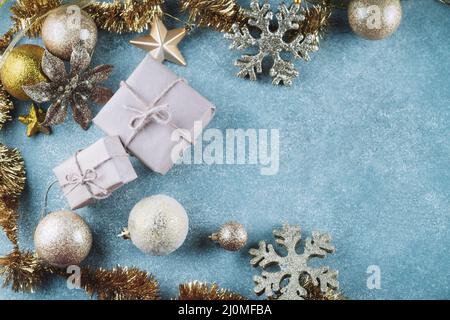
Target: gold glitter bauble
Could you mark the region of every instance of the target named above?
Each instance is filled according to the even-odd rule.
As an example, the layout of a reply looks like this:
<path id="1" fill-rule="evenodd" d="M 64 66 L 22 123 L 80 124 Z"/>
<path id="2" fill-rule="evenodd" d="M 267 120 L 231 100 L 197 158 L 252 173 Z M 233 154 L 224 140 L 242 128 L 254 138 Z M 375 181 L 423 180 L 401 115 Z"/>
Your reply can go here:
<path id="1" fill-rule="evenodd" d="M 230 251 L 235 251 L 239 250 L 244 247 L 247 242 L 248 236 L 246 231 L 243 225 L 237 222 L 231 221 L 222 225 L 219 230 L 210 236 L 210 239 L 216 242 L 224 249 Z"/>
<path id="2" fill-rule="evenodd" d="M 39 257 L 51 265 L 58 267 L 66 267 L 70 265 L 78 265 L 88 256 L 92 243 L 92 236 L 91 231 L 88 225 L 80 216 L 73 212 L 69 211 L 58 211 L 46 215 L 39 223 L 35 231 L 34 240 L 36 251 Z"/>
<path id="3" fill-rule="evenodd" d="M 45 20 L 42 27 L 42 39 L 47 50 L 54 55 L 65 60 L 69 60 L 74 47 L 81 39 L 85 47 L 91 54 L 95 47 L 97 40 L 97 28 L 95 23 L 91 17 L 85 12 L 74 6 L 71 6 L 67 8 L 62 8 L 48 15 Z"/>
<path id="4" fill-rule="evenodd" d="M 48 80 L 42 71 L 41 66 L 42 58 L 45 51 L 42 47 L 36 45 L 26 44 L 18 46 L 12 50 L 6 58 L 0 72 L 0 76 L 4 89 L 12 96 L 18 99 L 25 100 L 30 100 L 21 87 L 23 86 L 33 85 Z"/>
<path id="5" fill-rule="evenodd" d="M 386 38 L 396 31 L 400 24 L 402 16 L 402 8 L 399 0 L 353 0 L 349 3 L 348 10 L 348 17 L 350 26 L 355 33 L 365 38 L 372 40 L 377 40 Z"/>

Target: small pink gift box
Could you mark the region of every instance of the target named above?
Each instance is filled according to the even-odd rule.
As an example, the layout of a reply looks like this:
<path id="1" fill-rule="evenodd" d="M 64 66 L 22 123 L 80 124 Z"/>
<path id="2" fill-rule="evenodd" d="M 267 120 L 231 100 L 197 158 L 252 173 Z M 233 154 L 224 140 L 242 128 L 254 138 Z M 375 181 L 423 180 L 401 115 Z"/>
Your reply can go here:
<path id="1" fill-rule="evenodd" d="M 126 82 L 122 82 L 120 88 L 94 119 L 94 123 L 110 136 L 119 136 L 125 147 L 149 168 L 161 174 L 166 174 L 180 157 L 186 148 L 190 146 L 213 118 L 215 109 L 212 104 L 193 89 L 187 83 L 149 55 L 148 54 L 131 75 Z"/>
<path id="2" fill-rule="evenodd" d="M 127 154 L 118 137 L 104 137 L 85 149 L 77 152 L 74 156 L 55 168 L 53 170 L 64 193 L 69 203 L 71 209 L 77 209 L 85 206 L 97 199 L 102 199 L 106 198 L 115 190 L 119 188 L 123 185 L 134 180 L 137 176 Z"/>

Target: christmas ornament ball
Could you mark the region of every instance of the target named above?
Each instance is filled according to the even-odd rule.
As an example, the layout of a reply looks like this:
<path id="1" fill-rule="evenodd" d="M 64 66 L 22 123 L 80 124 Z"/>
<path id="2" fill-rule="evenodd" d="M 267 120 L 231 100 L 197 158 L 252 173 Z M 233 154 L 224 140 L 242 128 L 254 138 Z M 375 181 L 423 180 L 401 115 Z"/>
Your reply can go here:
<path id="1" fill-rule="evenodd" d="M 36 251 L 39 257 L 51 265 L 58 267 L 66 267 L 70 265 L 78 265 L 86 258 L 90 251 L 92 243 L 92 236 L 91 231 L 88 225 L 80 216 L 73 212 L 69 211 L 58 211 L 46 215 L 39 223 L 34 234 L 34 240 Z"/>
<path id="2" fill-rule="evenodd" d="M 184 242 L 188 232 L 189 222 L 186 211 L 178 201 L 166 195 L 157 195 L 145 198 L 137 203 L 131 211 L 129 216 L 128 227 L 129 235 L 134 245 L 146 254 L 157 256 L 167 255 L 179 248 Z"/>
<path id="3" fill-rule="evenodd" d="M 45 50 L 41 47 L 36 45 L 26 44 L 15 47 L 6 57 L 0 71 L 0 79 L 6 91 L 12 96 L 21 100 L 30 100 L 22 88 L 24 86 L 36 84 L 40 82 L 47 81 L 47 79 L 43 72 L 41 66 L 42 60 Z"/>
<path id="4" fill-rule="evenodd" d="M 243 225 L 237 222 L 231 221 L 222 225 L 218 231 L 214 233 L 210 236 L 211 240 L 216 242 L 224 249 L 230 251 L 235 251 L 239 250 L 244 247 L 247 241 L 248 237 L 247 233 Z"/>
<path id="5" fill-rule="evenodd" d="M 355 33 L 365 38 L 372 40 L 380 40 L 388 37 L 396 31 L 400 24 L 402 17 L 402 9 L 400 0 L 351 0 L 348 7 L 348 17 L 350 26 Z"/>
<path id="6" fill-rule="evenodd" d="M 62 8 L 51 13 L 46 18 L 42 27 L 42 39 L 47 50 L 54 55 L 64 60 L 69 60 L 74 46 L 81 40 L 88 51 L 92 53 L 95 47 L 97 40 L 97 28 L 95 23 L 91 17 L 85 12 L 79 9 L 78 7 L 71 6 L 67 8 Z"/>

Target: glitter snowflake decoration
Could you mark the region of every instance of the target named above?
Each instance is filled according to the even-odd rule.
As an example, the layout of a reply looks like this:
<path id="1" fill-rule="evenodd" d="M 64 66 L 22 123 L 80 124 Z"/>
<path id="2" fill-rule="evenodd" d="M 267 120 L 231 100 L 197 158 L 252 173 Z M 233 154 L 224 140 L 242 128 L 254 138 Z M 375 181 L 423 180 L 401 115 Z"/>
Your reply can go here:
<path id="1" fill-rule="evenodd" d="M 312 258 L 324 258 L 327 253 L 331 253 L 335 250 L 331 243 L 330 235 L 317 232 L 312 232 L 312 238 L 307 238 L 304 243 L 304 251 L 301 255 L 297 253 L 296 248 L 301 242 L 301 232 L 300 227 L 296 226 L 285 225 L 280 229 L 275 229 L 273 233 L 277 243 L 287 251 L 287 256 L 282 256 L 277 253 L 271 244 L 266 244 L 263 240 L 259 244 L 259 249 L 252 248 L 249 252 L 253 257 L 250 262 L 252 266 L 256 267 L 260 266 L 263 270 L 260 276 L 255 276 L 254 281 L 256 285 L 254 289 L 255 293 L 260 295 L 264 293 L 271 299 L 286 300 L 302 300 L 306 298 L 308 294 L 305 284 L 309 281 L 316 287 L 320 287 L 321 293 L 326 293 L 330 290 L 337 290 L 339 286 L 337 279 L 338 272 L 327 267 L 323 266 L 316 268 L 308 266 L 308 261 Z M 278 266 L 278 271 L 270 272 L 264 269 L 274 266 Z"/>
<path id="2" fill-rule="evenodd" d="M 289 54 L 296 59 L 302 59 L 306 61 L 310 60 L 309 53 L 318 50 L 318 34 L 310 34 L 304 35 L 299 32 L 294 32 L 300 28 L 299 23 L 305 20 L 305 16 L 302 12 L 300 4 L 293 4 L 288 8 L 283 2 L 279 6 L 279 10 L 276 14 L 276 18 L 278 25 L 276 29 L 272 28 L 271 23 L 273 16 L 271 9 L 270 4 L 266 2 L 261 6 L 258 0 L 252 0 L 250 6 L 251 9 L 245 13 L 248 18 L 248 26 L 258 28 L 261 33 L 259 38 L 253 36 L 246 25 L 241 27 L 237 24 L 233 24 L 232 29 L 232 33 L 226 34 L 225 37 L 233 41 L 229 48 L 243 51 L 249 48 L 255 47 L 260 51 L 254 55 L 244 55 L 234 63 L 241 69 L 236 76 L 244 78 L 248 76 L 251 80 L 256 80 L 256 73 L 262 73 L 262 61 L 267 55 L 273 58 L 273 64 L 270 70 L 270 75 L 273 79 L 272 83 L 275 85 L 282 83 L 286 86 L 292 86 L 292 80 L 299 75 L 293 63 L 282 58 L 283 53 Z"/>

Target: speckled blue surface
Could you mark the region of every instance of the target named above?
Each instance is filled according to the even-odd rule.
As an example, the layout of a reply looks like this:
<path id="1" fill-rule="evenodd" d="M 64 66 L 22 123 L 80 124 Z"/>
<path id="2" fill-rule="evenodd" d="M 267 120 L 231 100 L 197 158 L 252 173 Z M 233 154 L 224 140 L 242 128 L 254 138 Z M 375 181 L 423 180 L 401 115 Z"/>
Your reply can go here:
<path id="1" fill-rule="evenodd" d="M 153 273 L 160 282 L 162 296 L 169 299 L 177 293 L 177 284 L 191 280 L 216 281 L 222 286 L 254 298 L 252 276 L 257 272 L 250 267 L 247 249 L 263 239 L 272 241 L 271 230 L 283 222 L 300 224 L 307 235 L 315 229 L 331 233 L 337 252 L 323 262 L 340 271 L 340 281 L 343 292 L 352 299 L 374 299 L 450 298 L 450 169 L 450 84 L 450 9 L 435 0 L 403 1 L 404 17 L 399 30 L 388 40 L 372 42 L 361 39 L 350 32 L 344 15 L 336 15 L 330 32 L 310 63 L 298 62 L 301 76 L 290 89 L 272 86 L 268 77 L 256 83 L 235 78 L 233 61 L 239 54 L 228 50 L 229 42 L 218 33 L 202 29 L 186 39 L 179 46 L 188 62 L 187 68 L 167 65 L 217 106 L 217 114 L 210 127 L 221 129 L 232 128 L 280 128 L 280 172 L 274 176 L 261 176 L 256 166 L 177 166 L 164 177 L 152 173 L 134 160 L 139 178 L 109 198 L 79 212 L 90 224 L 94 233 L 95 245 L 86 263 L 93 266 L 135 265 Z M 25 136 L 24 126 L 16 121 L 0 133 L 0 142 L 21 149 L 27 165 L 28 186 L 22 199 L 20 226 L 20 243 L 23 248 L 33 249 L 32 233 L 39 220 L 39 213 L 46 187 L 54 178 L 51 170 L 75 151 L 92 143 L 103 135 L 95 126 L 85 132 L 70 119 L 48 136 L 40 135 L 30 139 Z M 143 197 L 163 192 L 178 199 L 187 209 L 190 219 L 190 232 L 184 245 L 177 252 L 165 257 L 144 256 L 129 242 L 118 239 L 116 235 L 126 223 L 130 209 Z M 136 35 L 117 36 L 101 32 L 93 63 L 113 63 L 116 67 L 108 85 L 117 90 L 120 79 L 125 79 L 144 56 L 144 52 L 129 45 L 128 40 Z M 215 247 L 207 238 L 220 224 L 233 218 L 246 225 L 250 236 L 249 245 L 239 253 L 229 253 Z M 85 299 L 83 290 L 68 290 L 61 279 L 50 280 L 37 294 L 14 293 L 8 289 L 0 289 L 0 299 Z M 378 265 L 381 269 L 381 290 L 368 290 L 366 285 L 368 265 Z M 65 200 L 55 188 L 51 194 L 50 209 L 66 208 Z M 6 31 L 9 24 L 7 5 L 0 11 L 0 31 Z M 0 234 L 0 254 L 6 254 L 10 247 L 5 237 Z M 26 113 L 29 104 L 18 104 L 16 115 Z"/>

